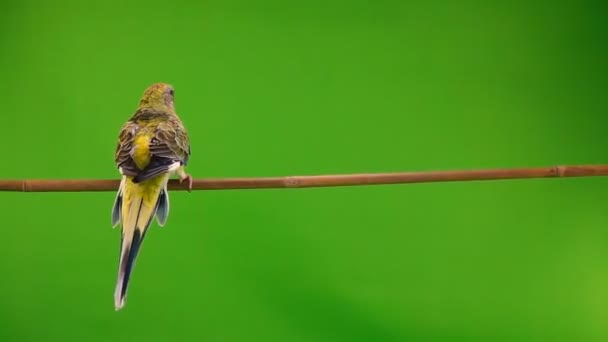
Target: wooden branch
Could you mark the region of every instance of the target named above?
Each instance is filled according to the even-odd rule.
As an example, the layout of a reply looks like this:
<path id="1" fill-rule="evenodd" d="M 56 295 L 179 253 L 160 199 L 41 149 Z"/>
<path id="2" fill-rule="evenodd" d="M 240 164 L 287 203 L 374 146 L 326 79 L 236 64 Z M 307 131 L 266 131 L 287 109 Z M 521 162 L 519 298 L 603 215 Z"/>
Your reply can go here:
<path id="1" fill-rule="evenodd" d="M 578 166 L 560 166 L 536 168 L 504 169 L 441 171 L 390 173 L 330 175 L 251 178 L 203 179 L 195 179 L 193 183 L 193 190 L 259 189 L 276 188 L 300 188 L 391 184 L 437 182 L 492 180 L 538 178 L 608 176 L 608 165 L 580 165 Z M 0 191 L 33 192 L 72 192 L 95 191 L 117 191 L 119 184 L 119 180 L 0 180 Z M 168 189 L 175 190 L 187 190 L 185 182 L 181 184 L 176 180 L 170 180 Z"/>

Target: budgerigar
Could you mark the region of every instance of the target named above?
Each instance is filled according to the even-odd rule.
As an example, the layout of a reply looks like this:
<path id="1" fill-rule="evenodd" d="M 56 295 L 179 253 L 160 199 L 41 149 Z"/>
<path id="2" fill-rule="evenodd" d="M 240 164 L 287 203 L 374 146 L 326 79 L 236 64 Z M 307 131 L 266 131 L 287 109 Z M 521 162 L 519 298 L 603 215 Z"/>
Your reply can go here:
<path id="1" fill-rule="evenodd" d="M 117 311 L 124 306 L 130 274 L 147 230 L 155 216 L 160 227 L 165 224 L 169 211 L 169 199 L 167 189 L 168 181 L 172 174 L 177 174 L 181 182 L 185 180 L 189 182 L 189 191 L 192 187 L 192 177 L 184 171 L 190 155 L 190 147 L 188 135 L 174 108 L 174 89 L 169 84 L 157 83 L 149 87 L 144 94 L 135 113 L 121 129 L 115 159 L 122 178 L 112 211 L 112 226 L 122 224 L 120 256 L 118 274 L 115 292 L 115 307 Z"/>

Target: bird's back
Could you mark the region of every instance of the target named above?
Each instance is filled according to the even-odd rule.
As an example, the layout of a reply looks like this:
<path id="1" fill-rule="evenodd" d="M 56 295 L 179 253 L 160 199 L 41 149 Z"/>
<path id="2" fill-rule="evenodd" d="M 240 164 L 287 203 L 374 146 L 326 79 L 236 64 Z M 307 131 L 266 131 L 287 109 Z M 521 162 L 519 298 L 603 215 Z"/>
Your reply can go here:
<path id="1" fill-rule="evenodd" d="M 149 165 L 151 158 L 150 147 L 152 140 L 156 135 L 159 123 L 159 120 L 154 120 L 152 121 L 141 121 L 137 123 L 137 130 L 132 139 L 132 149 L 130 156 L 133 161 L 139 170 L 144 170 Z"/>

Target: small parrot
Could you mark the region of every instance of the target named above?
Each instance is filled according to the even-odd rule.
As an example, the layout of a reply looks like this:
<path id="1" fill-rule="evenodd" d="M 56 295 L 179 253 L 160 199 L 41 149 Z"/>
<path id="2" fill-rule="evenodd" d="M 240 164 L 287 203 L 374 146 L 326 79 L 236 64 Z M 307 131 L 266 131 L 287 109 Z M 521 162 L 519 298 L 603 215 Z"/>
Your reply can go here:
<path id="1" fill-rule="evenodd" d="M 129 279 L 136 258 L 146 233 L 155 216 L 160 227 L 165 225 L 169 211 L 169 199 L 167 189 L 168 180 L 172 175 L 178 174 L 180 182 L 188 181 L 188 191 L 192 190 L 192 177 L 184 171 L 191 153 L 189 139 L 185 128 L 174 109 L 174 90 L 172 86 L 162 83 L 156 83 L 147 88 L 134 115 L 125 123 L 120 132 L 115 157 L 116 163 L 122 178 L 115 200 L 112 212 L 112 226 L 115 227 L 120 223 L 122 227 L 118 274 L 114 297 L 116 311 L 124 307 Z"/>

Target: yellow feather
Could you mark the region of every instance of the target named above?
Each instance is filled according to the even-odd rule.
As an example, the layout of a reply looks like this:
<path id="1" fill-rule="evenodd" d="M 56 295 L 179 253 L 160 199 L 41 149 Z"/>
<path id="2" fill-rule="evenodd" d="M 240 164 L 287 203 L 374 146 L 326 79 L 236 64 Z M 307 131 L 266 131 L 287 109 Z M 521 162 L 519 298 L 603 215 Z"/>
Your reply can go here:
<path id="1" fill-rule="evenodd" d="M 147 227 L 148 220 L 152 215 L 161 190 L 170 175 L 164 174 L 139 183 L 132 183 L 132 177 L 127 177 L 124 188 L 122 210 L 123 229 L 128 231 L 137 227 L 143 230 Z M 143 207 L 134 212 L 130 209 L 137 209 L 141 200 L 143 200 Z M 130 220 L 134 220 L 138 220 L 129 225 Z"/>
<path id="2" fill-rule="evenodd" d="M 132 156 L 133 160 L 138 168 L 142 170 L 147 166 L 150 161 L 150 153 L 149 148 L 150 140 L 150 135 L 146 134 L 144 130 L 143 134 L 138 134 L 135 138 L 133 144 L 134 152 Z"/>
<path id="3" fill-rule="evenodd" d="M 118 278 L 115 293 L 115 305 L 117 309 L 123 308 L 126 294 L 126 286 L 131 268 L 143 239 L 145 233 L 152 221 L 161 190 L 165 185 L 169 178 L 169 174 L 166 173 L 139 183 L 133 183 L 132 177 L 126 177 L 123 189 L 122 216 L 122 246 Z"/>

